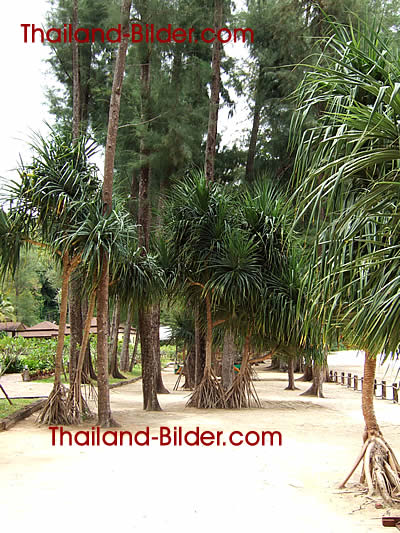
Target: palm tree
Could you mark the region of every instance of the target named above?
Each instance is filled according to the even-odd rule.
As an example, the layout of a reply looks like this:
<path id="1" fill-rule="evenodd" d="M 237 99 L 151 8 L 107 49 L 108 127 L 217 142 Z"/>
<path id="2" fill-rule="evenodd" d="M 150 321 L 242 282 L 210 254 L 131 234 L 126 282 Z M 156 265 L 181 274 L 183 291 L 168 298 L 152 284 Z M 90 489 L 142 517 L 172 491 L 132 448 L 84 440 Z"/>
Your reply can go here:
<path id="1" fill-rule="evenodd" d="M 377 490 L 388 503 L 397 502 L 400 467 L 390 447 L 383 437 L 374 413 L 373 398 L 376 355 L 383 352 L 389 358 L 396 353 L 400 344 L 400 337 L 397 325 L 400 317 L 397 304 L 399 252 L 398 210 L 400 206 L 398 179 L 400 154 L 398 117 L 400 110 L 399 78 L 400 74 L 399 53 L 397 47 L 381 34 L 377 26 L 361 23 L 358 29 L 333 25 L 334 33 L 327 43 L 324 52 L 306 76 L 298 91 L 299 111 L 293 125 L 301 140 L 298 153 L 296 170 L 299 188 L 296 194 L 300 217 L 306 215 L 317 230 L 314 249 L 316 284 L 314 307 L 318 308 L 329 333 L 337 329 L 348 344 L 365 350 L 365 358 L 362 407 L 366 427 L 362 451 L 351 474 L 363 459 L 363 478 L 370 492 Z M 318 108 L 319 116 L 314 128 L 301 132 L 302 123 L 313 108 Z"/>
<path id="2" fill-rule="evenodd" d="M 98 182 L 94 166 L 89 163 L 89 159 L 96 147 L 85 138 L 73 145 L 70 137 L 51 131 L 48 141 L 38 134 L 31 144 L 34 154 L 32 165 L 27 166 L 21 165 L 19 172 L 20 181 L 11 183 L 7 189 L 7 200 L 11 205 L 9 215 L 11 225 L 10 233 L 17 237 L 16 244 L 11 251 L 7 249 L 2 257 L 3 263 L 13 255 L 10 265 L 18 264 L 20 244 L 38 245 L 48 248 L 61 264 L 62 281 L 59 330 L 55 362 L 55 371 L 54 386 L 39 419 L 42 424 L 69 423 L 64 401 L 65 392 L 61 383 L 62 361 L 67 311 L 68 293 L 68 284 L 70 276 L 82 259 L 81 243 L 77 240 L 68 240 L 68 232 L 78 227 L 87 215 L 86 203 L 90 200 L 98 187 Z"/>

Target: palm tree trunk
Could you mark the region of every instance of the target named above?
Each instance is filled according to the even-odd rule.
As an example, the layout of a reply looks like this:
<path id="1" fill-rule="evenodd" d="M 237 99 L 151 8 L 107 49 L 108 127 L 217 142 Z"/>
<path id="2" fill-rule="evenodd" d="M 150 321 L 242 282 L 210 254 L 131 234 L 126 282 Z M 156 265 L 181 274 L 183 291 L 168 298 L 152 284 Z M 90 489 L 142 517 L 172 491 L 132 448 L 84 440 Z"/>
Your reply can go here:
<path id="1" fill-rule="evenodd" d="M 323 392 L 324 370 L 324 366 L 316 363 L 314 363 L 313 368 L 313 378 L 311 387 L 305 392 L 300 395 L 303 396 L 315 396 L 320 398 L 324 398 Z"/>
<path id="2" fill-rule="evenodd" d="M 82 343 L 82 310 L 81 306 L 82 292 L 82 286 L 81 277 L 77 271 L 73 277 L 71 278 L 69 286 L 69 311 L 70 333 L 69 373 L 69 377 L 70 387 L 74 382 L 75 375 L 79 354 L 79 347 Z"/>
<path id="3" fill-rule="evenodd" d="M 210 297 L 208 294 L 205 299 L 206 301 L 206 310 L 207 322 L 206 345 L 206 353 L 205 368 L 205 372 L 210 372 L 212 365 L 212 321 L 211 304 Z"/>
<path id="4" fill-rule="evenodd" d="M 65 391 L 61 382 L 61 378 L 63 367 L 63 353 L 68 304 L 68 293 L 70 277 L 80 260 L 79 255 L 71 261 L 67 252 L 65 252 L 62 261 L 63 265 L 62 274 L 61 298 L 59 327 L 55 360 L 55 367 L 54 386 L 38 419 L 39 424 L 51 425 L 70 424 L 70 419 L 67 412 L 65 400 Z"/>
<path id="5" fill-rule="evenodd" d="M 195 358 L 194 381 L 194 386 L 197 386 L 200 382 L 202 373 L 200 357 L 201 357 L 201 350 L 200 327 L 199 304 L 195 302 L 194 313 L 194 340 Z"/>
<path id="6" fill-rule="evenodd" d="M 365 433 L 364 440 L 375 435 L 381 435 L 381 433 L 376 417 L 374 409 L 374 384 L 376 368 L 376 359 L 367 352 L 365 352 L 364 372 L 362 394 L 362 410 L 365 423 Z"/>
<path id="7" fill-rule="evenodd" d="M 290 390 L 295 391 L 293 390 L 298 390 L 296 386 L 295 385 L 294 373 L 295 357 L 291 356 L 288 359 L 288 387 L 284 390 Z"/>
<path id="8" fill-rule="evenodd" d="M 91 295 L 87 314 L 85 322 L 83 335 L 79 355 L 77 362 L 76 371 L 74 381 L 70 387 L 67 403 L 68 412 L 72 422 L 76 424 L 80 423 L 82 419 L 82 414 L 91 414 L 88 406 L 82 395 L 81 388 L 83 380 L 83 368 L 88 345 L 89 341 L 91 321 L 94 311 L 96 295 L 94 290 Z"/>
<path id="9" fill-rule="evenodd" d="M 63 264 L 62 285 L 61 292 L 60 315 L 55 362 L 55 366 L 54 387 L 57 387 L 61 385 L 63 351 L 65 338 L 66 323 L 68 304 L 69 278 L 72 272 L 71 264 L 67 253 L 65 253 L 63 257 Z"/>
<path id="10" fill-rule="evenodd" d="M 222 387 L 226 392 L 232 385 L 234 377 L 234 359 L 236 350 L 234 341 L 234 337 L 233 333 L 230 329 L 226 329 L 224 336 L 224 341 L 222 359 L 222 376 L 221 374 Z"/>

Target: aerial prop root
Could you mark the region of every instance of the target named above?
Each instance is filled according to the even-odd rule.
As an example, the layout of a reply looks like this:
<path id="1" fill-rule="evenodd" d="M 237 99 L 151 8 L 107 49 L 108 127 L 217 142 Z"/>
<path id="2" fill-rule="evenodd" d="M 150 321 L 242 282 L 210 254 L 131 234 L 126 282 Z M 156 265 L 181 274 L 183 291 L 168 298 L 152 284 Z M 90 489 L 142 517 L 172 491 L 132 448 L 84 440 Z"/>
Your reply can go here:
<path id="1" fill-rule="evenodd" d="M 241 370 L 235 377 L 235 379 L 232 385 L 226 394 L 226 403 L 228 408 L 238 409 L 242 408 L 255 407 L 261 408 L 261 404 L 254 386 L 253 382 L 251 369 L 247 366 L 246 368 Z"/>
<path id="2" fill-rule="evenodd" d="M 61 384 L 55 384 L 46 401 L 45 405 L 40 414 L 37 420 L 38 423 L 42 425 L 68 425 L 71 423 L 71 419 L 68 413 L 66 402 L 66 388 Z"/>
<path id="3" fill-rule="evenodd" d="M 363 466 L 362 480 L 364 480 L 368 488 L 368 495 L 371 496 L 375 494 L 379 494 L 387 505 L 400 508 L 400 466 L 393 451 L 389 445 L 381 435 L 372 435 L 366 440 L 358 457 L 354 465 L 349 474 L 339 487 L 343 489 L 361 462 Z"/>
<path id="4" fill-rule="evenodd" d="M 82 373 L 82 377 L 81 379 L 77 376 L 72 386 L 68 392 L 68 396 L 66 402 L 66 408 L 68 416 L 72 424 L 80 424 L 83 419 L 89 419 L 94 417 L 94 416 L 89 407 L 88 401 L 82 393 L 81 381 L 85 381 L 90 387 L 89 396 L 95 397 L 96 393 L 93 383 L 86 375 Z"/>
<path id="5" fill-rule="evenodd" d="M 203 377 L 200 383 L 196 387 L 187 404 L 187 407 L 206 408 L 223 408 L 226 406 L 225 399 L 225 395 L 222 387 L 214 373 L 211 369 L 206 369 Z"/>

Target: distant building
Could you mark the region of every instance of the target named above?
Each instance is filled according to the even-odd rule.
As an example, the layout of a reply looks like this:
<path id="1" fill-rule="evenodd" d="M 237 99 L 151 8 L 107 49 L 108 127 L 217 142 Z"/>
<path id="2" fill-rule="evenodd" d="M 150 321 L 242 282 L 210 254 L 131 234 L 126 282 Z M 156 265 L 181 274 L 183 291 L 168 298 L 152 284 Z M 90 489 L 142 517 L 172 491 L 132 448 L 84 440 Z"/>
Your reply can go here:
<path id="1" fill-rule="evenodd" d="M 59 331 L 58 325 L 48 321 L 45 321 L 30 327 L 18 332 L 18 336 L 26 338 L 53 338 L 58 336 L 58 329 Z"/>
<path id="2" fill-rule="evenodd" d="M 17 333 L 26 330 L 27 326 L 20 322 L 2 322 L 4 323 L 0 323 L 0 332 L 6 332 L 8 337 L 13 337 L 17 336 Z"/>

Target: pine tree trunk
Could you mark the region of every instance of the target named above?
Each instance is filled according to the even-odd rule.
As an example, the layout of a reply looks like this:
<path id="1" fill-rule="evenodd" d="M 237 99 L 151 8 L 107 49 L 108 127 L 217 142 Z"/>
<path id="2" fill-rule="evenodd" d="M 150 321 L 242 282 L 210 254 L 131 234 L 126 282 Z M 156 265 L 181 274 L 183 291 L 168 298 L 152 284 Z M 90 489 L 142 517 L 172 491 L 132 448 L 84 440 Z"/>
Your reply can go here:
<path id="1" fill-rule="evenodd" d="M 101 251 L 102 264 L 97 297 L 98 305 L 97 313 L 98 329 L 97 361 L 98 369 L 98 424 L 105 428 L 114 424 L 111 415 L 108 376 L 108 356 L 106 332 L 108 317 L 109 260 L 106 250 Z M 119 45 L 110 100 L 109 117 L 105 153 L 104 173 L 102 194 L 103 200 L 103 214 L 108 214 L 112 208 L 112 200 L 114 165 L 118 128 L 121 94 L 125 68 L 126 55 L 129 39 L 124 37 Z M 129 19 L 131 4 L 131 0 L 122 0 L 121 15 L 122 35 L 129 34 Z"/>
<path id="2" fill-rule="evenodd" d="M 73 117 L 72 138 L 74 142 L 79 138 L 80 132 L 80 87 L 79 64 L 79 43 L 74 39 L 72 39 L 72 57 L 73 91 Z M 74 0 L 73 3 L 72 29 L 73 33 L 78 29 L 78 0 Z"/>
<path id="3" fill-rule="evenodd" d="M 132 371 L 134 364 L 136 364 L 136 358 L 139 340 L 140 336 L 139 334 L 139 330 L 137 327 L 136 333 L 134 347 L 131 358 L 129 366 L 129 372 L 133 372 Z"/>
<path id="4" fill-rule="evenodd" d="M 154 306 L 153 329 L 153 338 L 155 358 L 156 372 L 156 390 L 158 394 L 169 394 L 168 389 L 164 385 L 162 377 L 161 368 L 161 363 L 160 340 L 160 304 Z"/>
<path id="5" fill-rule="evenodd" d="M 156 387 L 156 370 L 153 335 L 153 321 L 154 313 L 151 307 L 147 308 L 142 306 L 139 310 L 139 322 L 141 346 L 142 372 L 143 402 L 143 408 L 147 411 L 160 411 L 161 409 L 158 401 Z"/>
<path id="6" fill-rule="evenodd" d="M 83 370 L 83 378 L 82 382 L 86 382 L 86 379 L 89 378 L 97 381 L 97 376 L 94 368 L 91 354 L 90 343 L 90 335 L 89 337 L 89 341 L 87 344 L 84 363 Z M 82 323 L 86 323 L 87 316 L 89 311 L 89 305 L 86 296 L 82 301 Z M 90 327 L 89 332 L 90 334 Z"/>
<path id="7" fill-rule="evenodd" d="M 221 378 L 222 382 L 222 387 L 226 392 L 232 385 L 234 377 L 234 361 L 236 350 L 233 332 L 227 328 L 224 335 L 224 341 L 222 359 L 222 374 Z"/>
<path id="8" fill-rule="evenodd" d="M 113 378 L 122 379 L 127 379 L 123 374 L 121 374 L 118 368 L 118 338 L 120 322 L 120 316 L 121 304 L 120 299 L 117 295 L 114 309 L 112 325 L 111 340 L 109 350 L 109 371 Z"/>
<path id="9" fill-rule="evenodd" d="M 120 363 L 121 371 L 128 371 L 129 367 L 129 350 L 130 338 L 132 319 L 132 309 L 131 302 L 129 302 L 127 313 L 126 322 L 124 330 L 123 344 L 121 354 L 121 358 Z"/>
<path id="10" fill-rule="evenodd" d="M 253 121 L 249 145 L 248 150 L 246 166 L 245 179 L 248 183 L 254 180 L 254 164 L 255 160 L 257 143 L 259 127 L 260 123 L 262 106 L 261 97 L 259 92 L 257 89 L 253 113 Z"/>
<path id="11" fill-rule="evenodd" d="M 212 72 L 211 91 L 209 107 L 209 114 L 205 161 L 205 176 L 208 181 L 214 181 L 214 173 L 215 157 L 218 121 L 219 102 L 221 75 L 220 70 L 222 45 L 217 38 L 213 42 L 212 65 Z M 223 10 L 224 0 L 215 0 L 214 17 L 214 28 L 216 33 L 221 29 L 223 18 Z"/>

